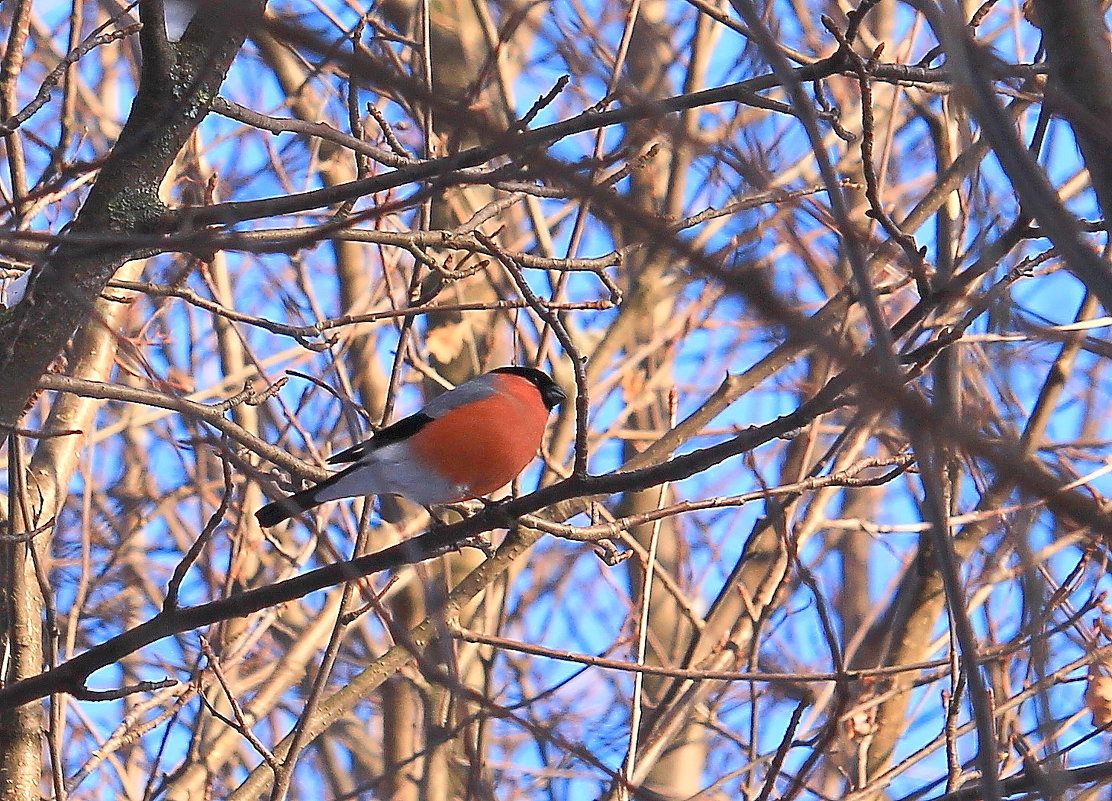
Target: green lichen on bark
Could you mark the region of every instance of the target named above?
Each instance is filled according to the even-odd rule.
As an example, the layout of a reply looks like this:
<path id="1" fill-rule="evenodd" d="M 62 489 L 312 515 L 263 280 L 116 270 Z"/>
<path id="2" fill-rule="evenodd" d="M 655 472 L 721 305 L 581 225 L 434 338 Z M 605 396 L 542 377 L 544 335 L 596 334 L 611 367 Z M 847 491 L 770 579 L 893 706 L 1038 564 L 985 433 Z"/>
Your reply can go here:
<path id="1" fill-rule="evenodd" d="M 157 230 L 168 209 L 158 197 L 157 188 L 146 185 L 137 185 L 134 187 L 126 188 L 116 193 L 107 201 L 106 208 L 108 215 L 110 229 L 132 232 L 143 232 Z"/>

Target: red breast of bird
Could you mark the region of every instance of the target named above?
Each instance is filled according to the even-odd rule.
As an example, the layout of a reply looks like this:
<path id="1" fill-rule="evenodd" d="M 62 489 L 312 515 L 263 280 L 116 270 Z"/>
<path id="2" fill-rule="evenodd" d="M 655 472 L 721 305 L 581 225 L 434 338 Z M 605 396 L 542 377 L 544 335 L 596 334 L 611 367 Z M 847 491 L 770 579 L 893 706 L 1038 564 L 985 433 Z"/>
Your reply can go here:
<path id="1" fill-rule="evenodd" d="M 477 377 L 434 399 L 424 409 L 381 430 L 374 437 L 330 457 L 329 463 L 351 463 L 349 467 L 313 487 L 259 509 L 255 516 L 267 527 L 321 503 L 342 498 L 380 494 L 400 495 L 427 507 L 479 497 L 499 489 L 523 471 L 537 454 L 551 410 L 567 397 L 548 375 L 532 368 L 503 367 Z"/>

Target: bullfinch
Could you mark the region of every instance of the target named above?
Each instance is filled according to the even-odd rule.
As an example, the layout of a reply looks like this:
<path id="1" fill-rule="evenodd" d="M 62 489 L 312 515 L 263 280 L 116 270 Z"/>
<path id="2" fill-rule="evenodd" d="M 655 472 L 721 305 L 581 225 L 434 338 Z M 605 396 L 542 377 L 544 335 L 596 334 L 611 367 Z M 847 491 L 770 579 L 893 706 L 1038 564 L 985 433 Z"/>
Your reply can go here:
<path id="1" fill-rule="evenodd" d="M 482 374 L 435 398 L 418 412 L 381 429 L 373 437 L 327 458 L 328 463 L 352 463 L 346 468 L 310 488 L 260 508 L 256 513 L 259 524 L 267 528 L 330 500 L 378 494 L 399 495 L 426 507 L 479 498 L 505 485 L 525 469 L 538 452 L 550 412 L 568 396 L 546 373 L 529 367 L 507 366 Z"/>

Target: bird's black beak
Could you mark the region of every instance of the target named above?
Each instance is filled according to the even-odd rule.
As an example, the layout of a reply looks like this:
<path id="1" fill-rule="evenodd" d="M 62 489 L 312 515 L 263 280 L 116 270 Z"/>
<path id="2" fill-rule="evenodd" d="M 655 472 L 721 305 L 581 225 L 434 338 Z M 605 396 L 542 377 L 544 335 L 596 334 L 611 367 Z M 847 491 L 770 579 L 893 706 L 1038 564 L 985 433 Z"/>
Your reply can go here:
<path id="1" fill-rule="evenodd" d="M 541 392 L 543 400 L 548 410 L 551 410 L 567 399 L 565 392 L 557 385 L 553 383 L 545 387 Z"/>

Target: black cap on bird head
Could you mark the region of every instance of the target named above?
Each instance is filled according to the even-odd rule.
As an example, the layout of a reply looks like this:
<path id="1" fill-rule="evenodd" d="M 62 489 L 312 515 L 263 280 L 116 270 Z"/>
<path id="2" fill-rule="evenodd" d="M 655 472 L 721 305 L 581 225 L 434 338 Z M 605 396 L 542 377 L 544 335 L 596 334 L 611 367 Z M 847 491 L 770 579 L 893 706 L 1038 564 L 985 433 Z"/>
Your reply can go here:
<path id="1" fill-rule="evenodd" d="M 547 409 L 551 410 L 567 399 L 567 395 L 555 382 L 549 375 L 535 368 L 518 366 L 507 366 L 493 369 L 492 373 L 501 373 L 517 375 L 526 379 L 536 386 Z"/>

